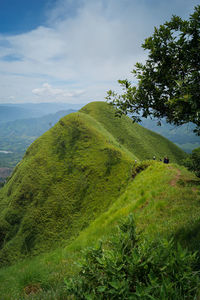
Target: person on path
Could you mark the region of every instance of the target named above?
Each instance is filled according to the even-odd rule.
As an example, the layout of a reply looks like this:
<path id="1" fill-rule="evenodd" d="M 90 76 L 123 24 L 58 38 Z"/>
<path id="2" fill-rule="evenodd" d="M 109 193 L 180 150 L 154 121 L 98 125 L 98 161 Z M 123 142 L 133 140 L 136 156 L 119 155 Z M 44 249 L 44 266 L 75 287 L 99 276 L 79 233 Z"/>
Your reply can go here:
<path id="1" fill-rule="evenodd" d="M 164 157 L 164 163 L 168 164 L 169 162 L 169 158 L 168 157 Z"/>

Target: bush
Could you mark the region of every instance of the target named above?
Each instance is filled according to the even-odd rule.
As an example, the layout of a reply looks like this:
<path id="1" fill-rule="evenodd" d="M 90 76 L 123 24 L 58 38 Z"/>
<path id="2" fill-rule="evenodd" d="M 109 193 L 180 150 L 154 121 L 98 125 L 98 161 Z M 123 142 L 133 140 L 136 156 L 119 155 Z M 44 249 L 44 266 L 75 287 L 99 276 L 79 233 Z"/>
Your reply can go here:
<path id="1" fill-rule="evenodd" d="M 183 163 L 189 170 L 195 172 L 196 176 L 199 177 L 200 177 L 200 148 L 197 148 L 193 150 L 191 155 L 184 160 Z"/>
<path id="2" fill-rule="evenodd" d="M 130 215 L 119 227 L 118 233 L 109 244 L 109 249 L 104 250 L 101 242 L 98 248 L 90 248 L 85 251 L 84 255 L 84 259 L 80 264 L 81 268 L 78 276 L 65 280 L 67 297 L 68 295 L 74 299 L 154 299 L 164 300 L 169 299 L 173 300 L 188 299 L 196 299 L 199 283 L 199 272 L 194 271 L 194 267 L 197 262 L 196 254 L 183 249 L 180 245 L 175 246 L 173 240 L 161 240 L 155 243 L 144 240 L 143 242 L 139 241 L 135 232 L 133 217 Z"/>

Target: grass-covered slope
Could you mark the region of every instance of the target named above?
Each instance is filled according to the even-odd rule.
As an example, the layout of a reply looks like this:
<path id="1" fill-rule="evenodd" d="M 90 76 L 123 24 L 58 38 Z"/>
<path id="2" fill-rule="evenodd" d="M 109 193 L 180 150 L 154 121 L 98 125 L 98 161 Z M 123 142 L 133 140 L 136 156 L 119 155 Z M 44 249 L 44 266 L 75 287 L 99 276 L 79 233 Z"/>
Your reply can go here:
<path id="1" fill-rule="evenodd" d="M 2 265 L 13 262 L 20 257 L 39 253 L 56 247 L 62 244 L 67 244 L 95 219 L 109 208 L 125 190 L 132 177 L 132 170 L 135 159 L 142 159 L 168 155 L 172 161 L 178 162 L 184 157 L 184 153 L 170 142 L 160 136 L 149 131 L 136 124 L 132 124 L 131 120 L 126 117 L 116 120 L 113 108 L 107 104 L 102 102 L 90 103 L 79 112 L 71 114 L 63 118 L 51 129 L 38 139 L 30 146 L 21 162 L 16 168 L 11 178 L 1 191 L 0 196 L 0 260 Z"/>
<path id="2" fill-rule="evenodd" d="M 173 164 L 167 165 L 157 162 L 151 162 L 150 166 L 139 174 L 133 179 L 130 180 L 125 190 L 108 209 L 86 227 L 74 241 L 66 247 L 37 257 L 17 264 L 8 268 L 4 268 L 0 269 L 0 277 L 1 281 L 0 290 L 1 299 L 27 299 L 27 294 L 32 299 L 67 299 L 66 294 L 64 279 L 76 275 L 79 270 L 77 262 L 82 258 L 82 250 L 89 246 L 95 245 L 100 238 L 103 242 L 103 248 L 109 248 L 108 242 L 116 231 L 116 227 L 121 219 L 133 213 L 136 223 L 138 233 L 140 233 L 141 239 L 145 236 L 152 240 L 159 237 L 169 237 L 173 236 L 185 246 L 194 251 L 199 251 L 200 237 L 200 195 L 199 191 L 200 185 L 200 181 L 194 175 L 183 168 Z"/>

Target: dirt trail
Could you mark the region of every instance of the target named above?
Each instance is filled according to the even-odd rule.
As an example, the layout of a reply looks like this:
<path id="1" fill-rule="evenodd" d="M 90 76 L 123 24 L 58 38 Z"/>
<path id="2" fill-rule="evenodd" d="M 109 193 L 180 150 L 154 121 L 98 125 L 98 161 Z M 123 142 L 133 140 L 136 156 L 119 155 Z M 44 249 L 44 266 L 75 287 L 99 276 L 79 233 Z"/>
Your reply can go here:
<path id="1" fill-rule="evenodd" d="M 171 186 L 175 186 L 177 182 L 180 178 L 181 173 L 179 169 L 178 170 L 177 168 L 175 177 L 171 180 L 170 184 Z"/>

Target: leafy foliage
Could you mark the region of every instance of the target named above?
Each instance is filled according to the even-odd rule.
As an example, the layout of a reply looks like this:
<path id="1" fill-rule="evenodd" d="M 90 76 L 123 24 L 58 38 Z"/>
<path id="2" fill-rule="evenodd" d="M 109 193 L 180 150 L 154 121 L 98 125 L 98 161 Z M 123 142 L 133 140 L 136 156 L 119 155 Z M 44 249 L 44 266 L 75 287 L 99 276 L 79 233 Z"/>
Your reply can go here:
<path id="1" fill-rule="evenodd" d="M 84 259 L 80 264 L 81 268 L 78 276 L 69 280 L 65 280 L 67 295 L 72 296 L 76 299 L 155 299 L 163 300 L 166 299 L 172 300 L 187 299 L 196 299 L 198 288 L 200 283 L 199 276 L 199 272 L 194 270 L 197 262 L 197 256 L 183 249 L 178 243 L 177 247 L 172 240 L 161 240 L 153 243 L 146 240 L 140 243 L 136 234 L 132 215 L 129 216 L 119 227 L 119 232 L 110 243 L 109 249 L 103 249 L 102 243 L 96 248 L 90 248 L 85 251 L 84 255 Z"/>
<path id="2" fill-rule="evenodd" d="M 171 20 L 158 28 L 155 28 L 154 33 L 151 37 L 147 38 L 142 46 L 144 49 L 149 51 L 148 58 L 145 64 L 137 63 L 135 68 L 132 72 L 138 80 L 138 86 L 132 86 L 130 81 L 126 80 L 118 80 L 125 93 L 118 96 L 114 91 L 109 91 L 106 98 L 114 103 L 119 110 L 119 114 L 124 113 L 133 113 L 133 120 L 138 121 L 142 117 L 152 116 L 159 119 L 166 117 L 167 122 L 178 125 L 190 122 L 196 124 L 195 132 L 200 135 L 200 87 L 199 83 L 200 79 L 200 54 L 199 50 L 200 46 L 200 6 L 197 6 L 188 20 L 183 20 L 177 16 L 173 16 Z"/>
<path id="3" fill-rule="evenodd" d="M 191 155 L 187 158 L 184 161 L 184 165 L 190 170 L 195 172 L 196 176 L 200 177 L 200 148 L 198 148 L 193 150 Z"/>

